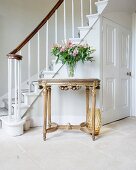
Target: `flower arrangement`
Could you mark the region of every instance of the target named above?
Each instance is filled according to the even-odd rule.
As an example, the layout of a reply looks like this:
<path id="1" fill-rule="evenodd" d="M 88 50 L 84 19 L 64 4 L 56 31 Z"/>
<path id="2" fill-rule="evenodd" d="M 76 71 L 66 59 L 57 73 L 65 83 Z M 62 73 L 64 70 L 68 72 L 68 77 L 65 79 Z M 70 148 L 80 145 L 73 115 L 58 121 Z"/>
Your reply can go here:
<path id="1" fill-rule="evenodd" d="M 52 54 L 57 57 L 56 62 L 57 64 L 59 60 L 63 63 L 61 64 L 67 64 L 69 67 L 71 71 L 70 70 L 70 75 L 68 76 L 74 76 L 74 68 L 76 64 L 78 61 L 82 61 L 83 64 L 86 61 L 92 61 L 90 62 L 94 61 L 93 57 L 91 56 L 90 55 L 96 50 L 92 47 L 91 47 L 87 44 L 84 45 L 74 44 L 70 41 L 67 42 L 63 44 L 65 45 L 55 44 L 53 47 L 51 51 Z"/>

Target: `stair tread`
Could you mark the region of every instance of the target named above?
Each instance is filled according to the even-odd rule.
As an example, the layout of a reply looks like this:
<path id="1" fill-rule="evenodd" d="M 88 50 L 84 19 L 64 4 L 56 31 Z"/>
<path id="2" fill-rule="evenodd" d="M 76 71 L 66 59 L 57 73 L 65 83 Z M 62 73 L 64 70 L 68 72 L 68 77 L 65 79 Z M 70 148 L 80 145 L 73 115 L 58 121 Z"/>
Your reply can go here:
<path id="1" fill-rule="evenodd" d="M 69 38 L 70 41 L 76 41 L 80 42 L 81 40 L 82 39 L 78 37 L 76 38 Z"/>
<path id="2" fill-rule="evenodd" d="M 85 26 L 81 27 L 78 27 L 78 29 L 88 29 L 92 27 L 89 26 Z"/>
<path id="3" fill-rule="evenodd" d="M 52 59 L 52 62 L 53 64 L 56 63 L 56 59 Z M 57 64 L 61 64 L 63 63 L 59 60 Z"/>
<path id="4" fill-rule="evenodd" d="M 43 70 L 42 73 L 49 74 L 54 74 L 56 72 L 54 71 L 49 71 Z"/>
<path id="5" fill-rule="evenodd" d="M 71 40 L 80 40 L 82 38 L 76 37 L 74 38 L 68 38 Z"/>
<path id="6" fill-rule="evenodd" d="M 94 14 L 86 15 L 87 18 L 92 18 L 97 17 L 101 14 L 98 13 Z"/>
<path id="7" fill-rule="evenodd" d="M 8 116 L 1 117 L 1 120 L 9 126 L 15 126 L 20 124 L 24 124 L 25 123 L 25 119 L 21 119 L 20 121 L 16 121 L 14 118 L 14 115 L 13 115 L 10 120 L 9 122 Z"/>
<path id="8" fill-rule="evenodd" d="M 8 103 L 8 98 L 4 98 L 3 101 Z M 15 98 L 12 98 L 12 104 L 15 104 Z M 23 101 L 20 102 L 23 103 Z"/>
<path id="9" fill-rule="evenodd" d="M 27 108 L 31 106 L 25 103 L 21 103 L 20 106 L 20 108 Z M 15 105 L 16 104 L 12 104 L 13 108 Z"/>
<path id="10" fill-rule="evenodd" d="M 101 0 L 103 1 L 99 1 L 95 2 L 96 5 L 99 4 L 97 5 L 102 4 L 108 2 L 110 0 Z"/>
<path id="11" fill-rule="evenodd" d="M 25 93 L 24 94 L 24 95 L 29 96 L 34 96 L 32 95 L 38 96 L 41 91 L 40 89 L 39 92 L 35 93 L 37 92 Z"/>
<path id="12" fill-rule="evenodd" d="M 38 81 L 32 81 L 33 86 L 34 85 L 37 85 L 38 83 Z"/>

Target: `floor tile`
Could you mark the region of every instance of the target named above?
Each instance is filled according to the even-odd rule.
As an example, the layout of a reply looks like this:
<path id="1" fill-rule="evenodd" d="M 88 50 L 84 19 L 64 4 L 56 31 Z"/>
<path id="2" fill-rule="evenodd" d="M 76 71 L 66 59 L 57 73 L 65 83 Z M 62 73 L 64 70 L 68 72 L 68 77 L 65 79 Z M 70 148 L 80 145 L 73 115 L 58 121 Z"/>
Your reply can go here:
<path id="1" fill-rule="evenodd" d="M 33 128 L 27 132 L 23 135 L 18 137 L 10 137 L 6 134 L 0 128 L 0 154 L 0 170 L 63 170 L 119 170 L 136 170 L 136 122 L 136 118 L 127 118 L 102 127 L 100 135 L 93 142 L 90 135 L 84 133 L 79 131 L 62 131 L 60 130 L 53 133 L 47 134 L 47 141 L 43 141 L 42 134 L 42 128 Z"/>

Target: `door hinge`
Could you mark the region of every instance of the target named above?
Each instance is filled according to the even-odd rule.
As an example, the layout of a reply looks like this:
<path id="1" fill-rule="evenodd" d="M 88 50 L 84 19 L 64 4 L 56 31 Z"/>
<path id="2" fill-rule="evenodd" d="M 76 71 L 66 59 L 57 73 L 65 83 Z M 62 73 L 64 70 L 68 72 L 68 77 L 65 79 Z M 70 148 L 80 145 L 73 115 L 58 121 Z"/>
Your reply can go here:
<path id="1" fill-rule="evenodd" d="M 127 76 L 132 76 L 132 73 L 131 72 L 127 72 Z"/>

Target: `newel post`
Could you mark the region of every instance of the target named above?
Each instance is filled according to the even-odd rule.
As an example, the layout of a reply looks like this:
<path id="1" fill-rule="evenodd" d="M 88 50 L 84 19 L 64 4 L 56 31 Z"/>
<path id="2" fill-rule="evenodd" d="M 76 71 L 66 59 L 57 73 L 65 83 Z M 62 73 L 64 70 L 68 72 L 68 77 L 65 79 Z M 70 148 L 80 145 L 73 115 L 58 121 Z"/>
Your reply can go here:
<path id="1" fill-rule="evenodd" d="M 20 65 L 22 58 L 22 56 L 17 54 L 9 54 L 7 55 L 8 57 L 8 112 L 9 122 L 12 119 L 16 120 L 14 121 L 19 121 L 21 120 L 20 111 L 20 100 L 21 94 L 20 96 L 21 76 L 21 70 Z M 15 97 L 14 95 L 15 99 L 14 114 L 13 116 L 12 103 L 12 87 L 13 89 L 12 85 L 14 84 L 15 89 Z M 14 79 L 14 83 L 13 82 Z"/>
<path id="2" fill-rule="evenodd" d="M 8 56 L 8 117 L 4 117 L 0 120 L 2 120 L 2 127 L 9 135 L 14 136 L 22 135 L 23 133 L 23 126 L 25 122 L 25 119 L 21 119 L 20 107 L 21 103 L 21 64 L 22 56 L 17 54 L 10 54 L 6 55 Z M 16 98 L 15 99 L 15 104 L 12 104 L 12 97 Z M 12 94 L 13 88 L 14 90 L 14 94 Z"/>
<path id="3" fill-rule="evenodd" d="M 17 136 L 22 135 L 24 131 L 23 128 L 23 127 L 25 123 L 25 119 L 21 119 L 20 104 L 21 106 L 21 64 L 22 56 L 17 54 L 10 54 L 6 55 L 8 56 L 8 116 L 3 117 L 1 118 L 2 122 L 2 126 L 3 130 L 9 134 L 9 135 L 13 136 Z M 15 99 L 15 104 L 12 103 L 12 97 L 16 98 Z M 12 91 L 14 91 L 14 95 L 13 93 Z"/>

